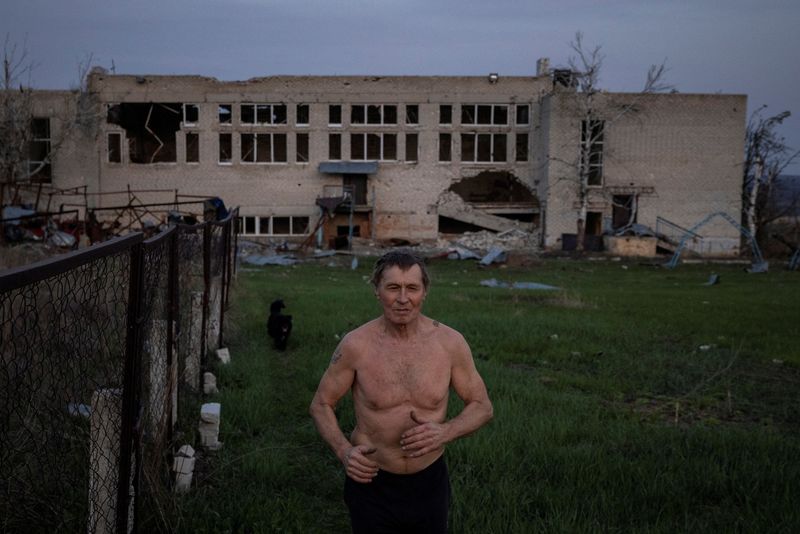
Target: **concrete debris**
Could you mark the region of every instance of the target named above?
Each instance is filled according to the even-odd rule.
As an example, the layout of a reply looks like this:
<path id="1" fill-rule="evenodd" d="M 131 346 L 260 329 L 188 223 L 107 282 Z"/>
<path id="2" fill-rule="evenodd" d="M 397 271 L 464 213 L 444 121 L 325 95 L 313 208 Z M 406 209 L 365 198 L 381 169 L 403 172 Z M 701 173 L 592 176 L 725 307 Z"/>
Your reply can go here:
<path id="1" fill-rule="evenodd" d="M 226 364 L 230 363 L 230 356 L 229 349 L 227 348 L 219 348 L 221 349 L 217 349 L 216 354 L 218 358 L 221 363 Z"/>
<path id="2" fill-rule="evenodd" d="M 537 234 L 527 232 L 516 228 L 497 233 L 485 230 L 477 232 L 466 232 L 451 242 L 443 239 L 440 239 L 438 244 L 440 248 L 450 248 L 457 247 L 480 252 L 485 254 L 494 247 L 500 247 L 506 250 L 521 250 L 536 251 L 540 250 L 539 244 L 539 238 Z"/>
<path id="3" fill-rule="evenodd" d="M 188 492 L 191 486 L 192 479 L 195 466 L 195 450 L 188 444 L 181 447 L 175 455 L 173 462 L 173 470 L 175 473 L 175 493 L 181 493 Z"/>
<path id="4" fill-rule="evenodd" d="M 480 285 L 485 287 L 518 289 L 541 290 L 560 290 L 561 288 L 545 284 L 532 282 L 516 282 L 510 283 L 491 278 L 493 279 L 481 280 Z"/>
<path id="5" fill-rule="evenodd" d="M 217 382 L 216 378 L 214 374 L 210 372 L 205 372 L 203 375 L 203 388 L 204 394 L 209 395 L 218 393 Z"/>
<path id="6" fill-rule="evenodd" d="M 210 450 L 217 450 L 222 447 L 222 443 L 218 441 L 221 412 L 221 407 L 220 403 L 207 403 L 202 405 L 201 410 L 200 423 L 198 428 L 203 446 Z"/>

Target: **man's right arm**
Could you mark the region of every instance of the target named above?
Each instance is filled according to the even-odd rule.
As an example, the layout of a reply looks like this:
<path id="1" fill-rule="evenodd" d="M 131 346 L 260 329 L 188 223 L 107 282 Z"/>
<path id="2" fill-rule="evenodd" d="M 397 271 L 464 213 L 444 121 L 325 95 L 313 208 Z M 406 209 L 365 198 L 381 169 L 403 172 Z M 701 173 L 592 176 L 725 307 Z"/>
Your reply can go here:
<path id="1" fill-rule="evenodd" d="M 311 415 L 318 431 L 344 465 L 347 475 L 355 481 L 363 483 L 370 482 L 377 473 L 378 465 L 365 456 L 376 451 L 365 446 L 353 446 L 341 430 L 335 412 L 336 405 L 351 387 L 355 378 L 355 370 L 353 364 L 354 357 L 345 337 L 336 350 L 333 355 L 329 366 L 323 375 L 309 409 Z"/>

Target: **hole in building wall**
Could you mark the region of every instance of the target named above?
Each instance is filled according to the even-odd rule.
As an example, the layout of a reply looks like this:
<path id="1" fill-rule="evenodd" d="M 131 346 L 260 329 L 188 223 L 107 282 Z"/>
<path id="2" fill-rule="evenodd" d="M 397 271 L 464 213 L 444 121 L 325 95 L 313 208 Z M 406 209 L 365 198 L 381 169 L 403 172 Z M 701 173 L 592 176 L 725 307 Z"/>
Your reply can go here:
<path id="1" fill-rule="evenodd" d="M 145 164 L 163 162 L 176 162 L 177 158 L 176 143 L 176 133 L 180 128 L 183 117 L 183 103 L 121 103 L 109 107 L 107 114 L 107 122 L 121 126 L 125 131 L 129 149 L 129 162 L 134 163 Z"/>
<path id="2" fill-rule="evenodd" d="M 505 171 L 484 171 L 473 177 L 465 178 L 451 186 L 449 190 L 457 194 L 465 201 L 471 203 L 503 203 L 526 204 L 533 203 L 537 208 L 539 204 L 538 199 L 513 173 Z"/>

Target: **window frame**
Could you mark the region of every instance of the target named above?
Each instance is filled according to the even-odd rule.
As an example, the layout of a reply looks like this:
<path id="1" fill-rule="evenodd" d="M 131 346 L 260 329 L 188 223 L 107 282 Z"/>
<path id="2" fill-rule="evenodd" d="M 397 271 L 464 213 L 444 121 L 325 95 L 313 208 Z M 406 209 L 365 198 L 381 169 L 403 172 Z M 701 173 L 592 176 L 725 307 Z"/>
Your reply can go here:
<path id="1" fill-rule="evenodd" d="M 185 132 L 184 143 L 184 163 L 195 165 L 200 163 L 200 137 L 197 131 Z M 190 136 L 195 137 L 195 147 L 196 159 L 189 159 L 189 147 L 190 145 L 189 140 Z"/>
<path id="2" fill-rule="evenodd" d="M 509 104 L 467 104 L 461 104 L 460 110 L 461 114 L 460 116 L 462 125 L 477 126 L 509 126 L 508 110 Z M 505 115 L 505 122 L 497 122 L 496 117 L 500 108 L 502 108 Z M 482 115 L 487 111 L 482 108 L 489 108 L 489 122 L 478 122 Z M 465 113 L 470 108 L 472 108 L 471 113 L 472 121 L 464 121 Z"/>
<path id="3" fill-rule="evenodd" d="M 240 157 L 239 162 L 244 165 L 261 165 L 284 164 L 288 164 L 288 137 L 286 133 L 280 132 L 239 132 L 240 138 Z M 264 144 L 260 144 L 260 139 L 268 139 L 269 153 L 268 159 L 264 160 L 259 160 L 259 147 L 263 148 Z M 285 159 L 276 161 L 275 157 L 277 145 L 275 141 L 276 137 L 283 137 L 283 155 Z M 252 136 L 252 159 L 245 159 L 245 154 L 242 152 L 246 149 L 244 140 L 245 136 Z"/>
<path id="4" fill-rule="evenodd" d="M 508 134 L 504 132 L 461 132 L 461 150 L 460 163 L 479 164 L 508 163 Z M 490 157 L 488 160 L 478 159 L 483 139 L 489 136 L 489 151 Z M 464 141 L 464 137 L 475 137 L 472 143 L 473 147 L 473 159 L 464 159 L 465 149 L 467 145 Z M 500 153 L 497 146 L 497 139 L 503 138 L 504 150 L 502 151 L 503 159 L 496 159 L 495 154 Z"/>
<path id="5" fill-rule="evenodd" d="M 397 156 L 397 134 L 394 132 L 350 132 L 350 160 L 355 161 L 374 161 L 393 162 L 398 161 Z M 394 158 L 386 158 L 387 137 L 394 137 Z M 378 159 L 370 157 L 371 153 L 370 141 L 374 141 L 376 137 L 379 139 Z M 361 148 L 363 151 L 363 157 L 358 157 L 354 150 L 358 144 L 354 139 L 356 137 L 362 137 Z"/>
<path id="6" fill-rule="evenodd" d="M 199 104 L 187 103 L 183 103 L 182 108 L 182 127 L 191 127 L 198 126 L 200 119 L 200 108 Z M 190 108 L 194 108 L 194 114 L 196 114 L 196 120 L 192 121 L 187 119 L 188 111 Z"/>
<path id="7" fill-rule="evenodd" d="M 239 223 L 238 227 L 240 231 L 238 235 L 253 236 L 280 236 L 285 237 L 306 236 L 310 234 L 311 230 L 311 217 L 308 215 L 243 215 L 239 217 Z M 289 218 L 289 233 L 274 233 L 274 218 Z M 253 232 L 247 232 L 248 223 L 252 224 Z M 297 226 L 304 227 L 304 232 L 296 231 Z M 261 227 L 266 226 L 266 231 Z M 300 223 L 304 219 L 306 220 Z"/>
<path id="8" fill-rule="evenodd" d="M 343 115 L 342 110 L 342 104 L 328 104 L 328 126 L 339 127 L 343 125 L 342 119 Z M 338 114 L 338 122 L 334 122 L 332 119 L 334 118 L 334 114 Z"/>
<path id="9" fill-rule="evenodd" d="M 285 126 L 288 122 L 288 114 L 287 105 L 282 103 L 258 102 L 244 102 L 239 104 L 240 118 L 240 124 L 246 126 Z M 248 118 L 252 114 L 252 118 L 253 122 L 245 121 L 245 108 L 252 108 L 252 111 L 247 113 Z M 282 120 L 276 120 L 276 115 L 275 108 L 282 109 Z M 268 120 L 260 120 L 261 116 Z"/>
<path id="10" fill-rule="evenodd" d="M 295 125 L 299 127 L 308 127 L 310 123 L 310 105 L 306 103 L 297 103 L 295 111 Z M 301 108 L 305 108 L 305 122 L 300 121 L 301 112 Z"/>
<path id="11" fill-rule="evenodd" d="M 217 163 L 220 165 L 233 165 L 233 134 L 229 132 L 222 132 L 218 134 L 218 159 Z M 229 151 L 227 159 L 223 159 L 223 138 L 227 138 L 229 146 Z"/>
<path id="12" fill-rule="evenodd" d="M 397 113 L 397 104 L 351 104 L 350 125 L 355 127 L 398 126 Z M 387 114 L 387 108 L 392 109 L 394 116 L 394 122 L 387 122 L 386 118 Z M 363 122 L 357 121 L 355 116 L 358 109 L 360 109 L 363 116 Z M 378 121 L 372 120 L 377 112 Z"/>

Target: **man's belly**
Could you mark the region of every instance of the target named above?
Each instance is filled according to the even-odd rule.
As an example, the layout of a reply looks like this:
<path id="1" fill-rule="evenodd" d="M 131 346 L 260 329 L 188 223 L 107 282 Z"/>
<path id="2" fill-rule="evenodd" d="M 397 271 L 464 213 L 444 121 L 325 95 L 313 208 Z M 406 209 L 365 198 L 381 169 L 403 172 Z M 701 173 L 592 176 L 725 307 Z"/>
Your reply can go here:
<path id="1" fill-rule="evenodd" d="M 376 462 L 382 470 L 397 474 L 409 474 L 418 472 L 426 468 L 442 455 L 443 447 L 419 457 L 409 456 L 415 451 L 407 451 L 402 449 L 400 443 L 400 436 L 407 430 L 417 425 L 411 418 L 410 414 L 412 409 L 419 420 L 441 422 L 444 418 L 409 405 L 378 413 L 356 413 L 358 423 L 351 436 L 351 444 L 356 445 L 364 445 L 376 448 L 375 452 L 367 457 Z"/>

